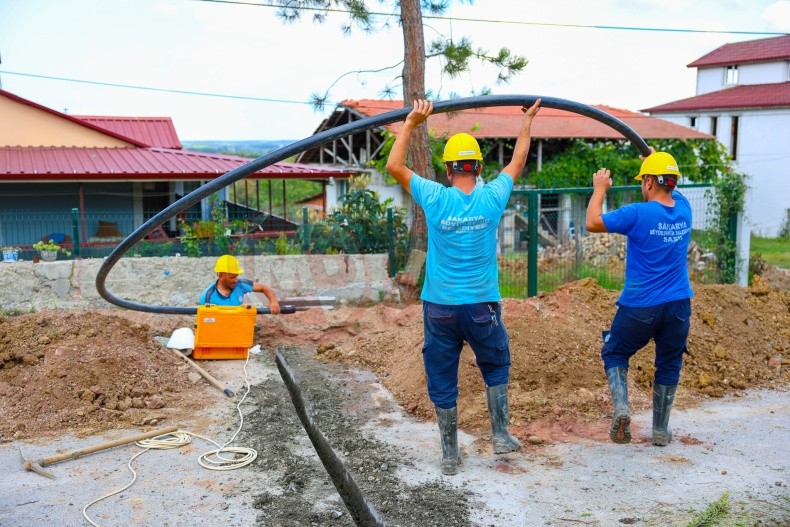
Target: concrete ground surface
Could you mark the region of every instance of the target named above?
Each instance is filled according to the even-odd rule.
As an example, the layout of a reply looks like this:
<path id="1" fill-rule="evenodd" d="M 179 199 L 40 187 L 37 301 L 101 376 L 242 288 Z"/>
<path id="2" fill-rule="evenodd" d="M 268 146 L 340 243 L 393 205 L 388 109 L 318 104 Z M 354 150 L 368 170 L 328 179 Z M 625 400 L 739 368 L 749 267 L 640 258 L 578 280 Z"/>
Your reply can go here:
<path id="1" fill-rule="evenodd" d="M 665 448 L 653 447 L 642 433 L 650 430 L 650 414 L 638 413 L 632 417 L 639 432 L 629 446 L 593 441 L 522 447 L 521 452 L 496 456 L 477 439 L 462 432 L 463 472 L 453 477 L 440 475 L 438 431 L 434 423 L 421 423 L 404 413 L 374 376 L 359 371 L 342 379 L 343 389 L 357 399 L 360 433 L 385 445 L 399 462 L 394 471 L 403 488 L 429 484 L 452 490 L 452 497 L 466 496 L 467 520 L 452 525 L 496 526 L 583 525 L 685 526 L 695 514 L 727 492 L 733 509 L 724 525 L 790 525 L 790 393 L 786 390 L 748 392 L 740 398 L 714 399 L 699 407 L 672 412 L 671 424 L 677 439 Z M 275 495 L 285 493 L 262 457 L 250 466 L 230 471 L 209 471 L 198 464 L 197 457 L 214 446 L 196 437 L 190 445 L 176 449 L 146 451 L 132 462 L 138 477 L 131 487 L 88 508 L 87 513 L 94 525 L 105 527 L 127 525 L 163 526 L 350 525 L 349 514 L 329 483 L 316 484 L 315 495 L 304 501 L 317 511 L 314 520 L 268 521 L 255 497 L 263 488 Z M 3 527 L 91 525 L 81 511 L 94 500 L 127 484 L 133 478 L 126 465 L 142 449 L 132 444 L 51 465 L 55 480 L 24 470 L 19 447 L 27 459 L 37 459 L 140 433 L 136 430 L 118 430 L 87 438 L 68 436 L 52 441 L 0 443 L 0 523 Z M 186 423 L 170 423 L 221 442 L 230 439 L 240 424 L 236 401 L 219 396 L 206 398 L 206 410 Z M 265 382 L 282 382 L 272 362 L 253 355 L 247 369 L 254 390 L 262 390 Z M 286 445 L 270 445 L 289 451 L 320 470 L 320 462 L 305 435 Z M 241 361 L 214 361 L 214 374 L 242 385 Z M 417 519 L 395 524 L 382 511 L 381 518 L 389 525 L 424 525 Z M 234 445 L 245 446 L 244 433 Z M 246 416 L 255 408 L 241 405 Z M 442 501 L 431 504 L 441 512 Z"/>

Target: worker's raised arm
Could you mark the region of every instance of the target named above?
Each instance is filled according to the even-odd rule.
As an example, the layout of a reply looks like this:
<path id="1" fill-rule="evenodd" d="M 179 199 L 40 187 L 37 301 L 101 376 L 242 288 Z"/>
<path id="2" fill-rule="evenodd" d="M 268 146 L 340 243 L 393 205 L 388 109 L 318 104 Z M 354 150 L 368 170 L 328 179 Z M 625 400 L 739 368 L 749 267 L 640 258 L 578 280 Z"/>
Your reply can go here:
<path id="1" fill-rule="evenodd" d="M 586 229 L 590 232 L 596 233 L 609 232 L 602 219 L 603 211 L 603 205 L 607 190 L 612 187 L 611 172 L 607 169 L 601 167 L 593 176 L 593 193 L 587 207 L 586 218 Z"/>
<path id="2" fill-rule="evenodd" d="M 539 97 L 530 108 L 523 107 L 522 110 L 525 114 L 522 121 L 521 129 L 517 138 L 512 157 L 510 163 L 503 168 L 503 172 L 509 175 L 515 183 L 522 172 L 525 166 L 531 142 L 531 124 L 540 107 L 541 100 Z"/>
<path id="3" fill-rule="evenodd" d="M 396 137 L 395 141 L 390 152 L 386 166 L 388 172 L 406 191 L 410 193 L 410 183 L 413 171 L 406 166 L 406 161 L 409 143 L 413 130 L 427 120 L 428 116 L 432 113 L 433 107 L 431 102 L 423 100 L 415 100 L 413 104 L 413 108 L 407 117 L 401 130 Z"/>

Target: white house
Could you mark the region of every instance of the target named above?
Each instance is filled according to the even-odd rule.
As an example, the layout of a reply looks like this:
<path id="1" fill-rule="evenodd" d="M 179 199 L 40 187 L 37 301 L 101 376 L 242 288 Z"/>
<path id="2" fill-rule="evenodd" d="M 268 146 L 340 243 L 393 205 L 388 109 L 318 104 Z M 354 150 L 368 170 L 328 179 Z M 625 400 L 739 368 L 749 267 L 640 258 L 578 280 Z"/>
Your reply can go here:
<path id="1" fill-rule="evenodd" d="M 696 96 L 642 110 L 654 116 L 713 135 L 728 149 L 739 170 L 749 176 L 746 204 L 746 220 L 755 234 L 774 237 L 787 228 L 790 221 L 790 35 L 730 44 L 720 47 L 687 65 L 697 68 Z"/>

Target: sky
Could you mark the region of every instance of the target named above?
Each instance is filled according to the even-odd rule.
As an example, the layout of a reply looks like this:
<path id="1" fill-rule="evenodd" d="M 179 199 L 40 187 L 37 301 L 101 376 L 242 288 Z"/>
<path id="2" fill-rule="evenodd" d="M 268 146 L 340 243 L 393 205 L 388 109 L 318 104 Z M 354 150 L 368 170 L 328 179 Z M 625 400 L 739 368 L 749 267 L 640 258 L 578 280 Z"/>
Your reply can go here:
<path id="1" fill-rule="evenodd" d="M 381 99 L 389 86 L 401 100 L 402 36 L 392 2 L 367 1 L 379 30 L 368 34 L 358 29 L 345 36 L 340 27 L 348 18 L 342 13 L 331 14 L 323 25 L 313 22 L 309 11 L 293 25 L 281 22 L 270 0 L 0 0 L 0 88 L 44 106 L 74 115 L 171 116 L 181 140 L 299 140 L 310 136 L 338 102 L 347 99 Z M 512 94 L 558 97 L 590 105 L 601 104 L 636 111 L 695 95 L 695 69 L 686 65 L 724 44 L 790 33 L 790 0 L 478 0 L 471 4 L 455 0 L 442 18 L 424 18 L 425 39 L 469 37 L 475 46 L 493 53 L 502 47 L 529 60 L 525 69 L 508 83 L 496 84 L 496 70 L 473 62 L 471 71 L 455 79 L 442 78 L 435 58 L 426 63 L 426 84 L 438 100 L 474 96 L 487 87 L 497 95 Z M 315 111 L 309 103 L 312 94 L 329 90 L 329 103 L 324 111 Z"/>

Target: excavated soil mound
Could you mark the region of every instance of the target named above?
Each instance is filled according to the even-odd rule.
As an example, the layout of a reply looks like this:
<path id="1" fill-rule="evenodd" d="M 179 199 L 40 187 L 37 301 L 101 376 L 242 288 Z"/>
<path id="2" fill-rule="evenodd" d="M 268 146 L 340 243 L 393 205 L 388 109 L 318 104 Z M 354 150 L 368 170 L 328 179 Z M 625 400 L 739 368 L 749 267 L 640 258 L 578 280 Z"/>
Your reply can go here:
<path id="1" fill-rule="evenodd" d="M 143 320 L 145 316 L 126 317 L 127 313 L 117 311 L 53 312 L 0 318 L 0 416 L 0 436 L 5 440 L 50 435 L 67 430 L 83 435 L 110 428 L 138 425 L 153 425 L 177 412 L 188 411 L 194 408 L 188 397 L 180 397 L 196 388 L 188 378 L 184 363 L 153 340 L 154 333 Z"/>
<path id="2" fill-rule="evenodd" d="M 504 300 L 504 320 L 511 336 L 512 371 L 510 392 L 512 425 L 519 437 L 556 441 L 582 436 L 605 438 L 608 428 L 599 422 L 611 413 L 611 404 L 600 357 L 601 333 L 611 321 L 618 292 L 604 290 L 593 280 L 581 280 L 567 285 L 554 292 L 529 300 Z M 697 285 L 692 307 L 694 315 L 678 398 L 678 405 L 690 405 L 705 397 L 719 397 L 746 389 L 787 387 L 790 376 L 787 366 L 790 349 L 790 291 L 770 288 L 758 276 L 753 287 Z M 343 328 L 353 335 L 337 335 L 338 327 L 329 322 L 323 327 L 330 335 L 320 341 L 317 351 L 322 358 L 353 363 L 374 370 L 406 410 L 422 418 L 433 419 L 433 408 L 427 396 L 421 359 L 422 317 L 420 306 L 398 309 L 381 306 L 370 309 Z M 470 349 L 465 347 L 461 361 L 459 409 L 459 426 L 484 436 L 489 429 L 484 386 Z M 633 358 L 628 384 L 633 408 L 649 408 L 652 403 L 653 351 L 652 343 Z"/>
<path id="3" fill-rule="evenodd" d="M 193 317 L 149 314 L 112 309 L 75 312 L 48 312 L 0 318 L 0 439 L 5 440 L 51 435 L 69 431 L 83 435 L 110 428 L 156 423 L 196 411 L 206 384 L 189 367 L 154 340 L 154 336 L 169 336 L 177 327 L 192 327 Z M 512 379 L 510 392 L 513 430 L 522 438 L 555 441 L 582 437 L 606 439 L 607 426 L 600 422 L 612 411 L 600 358 L 601 333 L 611 321 L 618 292 L 604 290 L 593 280 L 583 280 L 528 300 L 504 300 L 504 319 L 511 336 Z M 705 397 L 718 397 L 751 388 L 786 388 L 790 379 L 790 290 L 771 287 L 757 277 L 754 287 L 696 285 L 690 338 L 677 405 L 690 405 Z M 316 309 L 280 317 L 260 317 L 255 340 L 267 347 L 302 345 L 314 350 L 318 359 L 355 365 L 374 371 L 406 410 L 419 418 L 433 419 L 433 409 L 427 397 L 421 357 L 422 315 L 420 304 L 401 306 L 342 306 L 330 311 Z M 485 439 L 489 429 L 483 383 L 470 350 L 464 349 L 460 374 L 459 425 Z M 653 371 L 651 347 L 635 357 L 629 378 L 632 407 L 648 408 Z"/>

